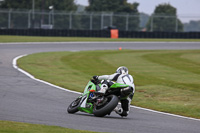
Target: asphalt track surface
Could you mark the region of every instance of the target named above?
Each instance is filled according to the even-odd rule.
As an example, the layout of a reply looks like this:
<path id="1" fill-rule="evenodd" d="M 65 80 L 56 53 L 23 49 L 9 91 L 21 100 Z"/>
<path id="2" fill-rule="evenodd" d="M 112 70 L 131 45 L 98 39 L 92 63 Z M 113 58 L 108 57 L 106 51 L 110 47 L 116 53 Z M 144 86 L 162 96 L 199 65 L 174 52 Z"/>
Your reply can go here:
<path id="1" fill-rule="evenodd" d="M 104 132 L 127 133 L 200 133 L 200 120 L 156 112 L 135 107 L 131 107 L 130 115 L 126 118 L 121 118 L 113 112 L 110 116 L 99 118 L 89 114 L 79 112 L 75 114 L 70 114 L 66 113 L 66 108 L 79 94 L 63 90 L 32 79 L 23 73 L 14 68 L 12 62 L 15 57 L 25 54 L 30 54 L 39 52 L 56 51 L 69 51 L 92 50 L 118 49 L 120 46 L 124 49 L 196 49 L 200 49 L 200 43 L 152 43 L 154 42 L 148 43 L 141 42 L 129 43 L 126 42 L 122 43 L 80 43 L 75 43 L 12 43 L 0 44 L 0 120 L 6 120 L 23 122 L 40 124 L 53 125 L 70 128 L 77 129 Z"/>

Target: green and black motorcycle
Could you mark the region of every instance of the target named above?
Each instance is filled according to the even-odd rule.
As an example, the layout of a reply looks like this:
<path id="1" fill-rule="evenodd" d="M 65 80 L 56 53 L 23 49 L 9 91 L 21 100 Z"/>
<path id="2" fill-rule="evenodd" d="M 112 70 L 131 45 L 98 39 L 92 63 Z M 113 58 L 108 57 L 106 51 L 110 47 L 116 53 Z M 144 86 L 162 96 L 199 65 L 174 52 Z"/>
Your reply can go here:
<path id="1" fill-rule="evenodd" d="M 75 100 L 69 105 L 68 110 L 67 108 L 68 113 L 75 113 L 79 111 L 84 112 L 91 114 L 93 114 L 98 117 L 103 117 L 106 115 L 110 115 L 110 114 L 115 108 L 118 104 L 119 100 L 126 98 L 128 97 L 122 97 L 121 94 L 121 89 L 128 87 L 129 87 L 129 85 L 112 82 L 109 83 L 109 89 L 104 93 L 97 92 L 100 90 L 102 84 L 100 81 L 90 80 L 86 86 L 83 93 Z"/>

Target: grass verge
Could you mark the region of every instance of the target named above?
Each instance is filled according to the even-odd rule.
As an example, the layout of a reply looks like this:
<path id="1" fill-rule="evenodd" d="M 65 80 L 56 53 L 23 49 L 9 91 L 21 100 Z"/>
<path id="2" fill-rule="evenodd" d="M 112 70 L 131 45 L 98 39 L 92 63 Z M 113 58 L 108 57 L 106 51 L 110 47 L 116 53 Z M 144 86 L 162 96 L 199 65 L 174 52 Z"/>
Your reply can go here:
<path id="1" fill-rule="evenodd" d="M 98 133 L 96 132 L 82 130 L 78 130 L 66 128 L 55 126 L 51 126 L 35 124 L 31 124 L 18 122 L 6 121 L 0 121 L 0 133 Z"/>
<path id="2" fill-rule="evenodd" d="M 4 43 L 15 42 L 92 42 L 90 41 L 95 42 L 120 42 L 118 41 L 125 42 L 136 42 L 140 41 L 145 42 L 186 42 L 184 41 L 191 42 L 200 42 L 200 39 L 157 39 L 139 38 L 120 38 L 116 39 L 106 38 L 98 38 L 74 37 L 46 37 L 28 36 L 14 36 L 0 35 L 0 42 Z"/>
<path id="3" fill-rule="evenodd" d="M 24 57 L 18 60 L 19 67 L 29 72 L 37 78 L 44 80 L 65 88 L 77 91 L 82 92 L 89 79 L 94 75 L 101 75 L 114 73 L 118 66 L 128 66 L 130 74 L 134 75 L 136 90 L 132 103 L 134 105 L 138 106 L 175 114 L 197 118 L 200 118 L 200 72 L 200 50 L 123 50 L 119 51 L 115 50 L 105 50 L 103 51 L 91 51 L 69 52 L 58 52 L 38 53 Z"/>

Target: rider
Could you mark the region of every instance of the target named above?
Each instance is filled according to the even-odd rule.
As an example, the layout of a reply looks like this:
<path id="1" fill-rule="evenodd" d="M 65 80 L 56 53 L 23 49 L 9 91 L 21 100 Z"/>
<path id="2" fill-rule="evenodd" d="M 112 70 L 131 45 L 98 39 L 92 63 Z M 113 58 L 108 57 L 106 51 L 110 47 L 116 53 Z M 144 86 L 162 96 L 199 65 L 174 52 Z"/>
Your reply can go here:
<path id="1" fill-rule="evenodd" d="M 127 116 L 129 112 L 130 108 L 130 104 L 134 94 L 135 88 L 135 86 L 133 82 L 133 78 L 132 76 L 128 74 L 128 68 L 124 66 L 120 66 L 116 71 L 116 73 L 110 75 L 94 76 L 93 77 L 94 80 L 101 80 L 102 82 L 102 86 L 100 91 L 99 92 L 105 93 L 108 88 L 109 90 L 109 82 L 107 82 L 107 80 L 111 81 L 115 81 L 117 83 L 126 84 L 130 86 L 123 89 L 121 89 L 121 96 L 128 96 L 127 98 L 120 101 L 121 103 L 121 108 L 116 107 L 115 110 L 116 113 L 122 116 Z"/>

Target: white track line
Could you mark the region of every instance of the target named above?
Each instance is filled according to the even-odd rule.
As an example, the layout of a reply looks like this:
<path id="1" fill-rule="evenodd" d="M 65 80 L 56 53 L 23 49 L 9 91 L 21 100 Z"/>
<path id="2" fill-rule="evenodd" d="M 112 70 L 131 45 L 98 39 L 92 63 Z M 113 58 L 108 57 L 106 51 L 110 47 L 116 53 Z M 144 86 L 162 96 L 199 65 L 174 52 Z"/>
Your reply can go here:
<path id="1" fill-rule="evenodd" d="M 17 61 L 18 59 L 23 57 L 28 55 L 26 55 L 25 53 L 25 55 L 21 55 L 14 58 L 13 61 L 13 67 L 19 71 L 23 73 L 32 79 L 46 84 L 59 89 L 62 90 L 74 93 L 78 94 L 82 94 L 82 93 L 70 90 L 60 87 L 50 83 L 36 78 L 32 75 L 25 71 L 21 69 L 17 66 Z"/>
<path id="2" fill-rule="evenodd" d="M 21 69 L 17 66 L 17 61 L 18 59 L 23 57 L 28 55 L 26 55 L 25 53 L 25 55 L 21 55 L 14 58 L 13 61 L 13 67 L 19 71 L 26 75 L 32 79 L 46 84 L 61 90 L 74 93 L 78 94 L 82 94 L 82 93 L 74 91 L 60 87 L 50 83 L 36 78 L 32 75 L 25 71 Z M 161 112 L 149 109 L 139 107 L 135 106 L 133 106 L 131 105 L 130 107 L 143 110 L 152 112 L 161 114 L 175 117 L 183 118 L 185 119 L 199 121 L 200 123 L 200 119 L 197 119 L 189 117 L 182 116 L 168 113 Z"/>

